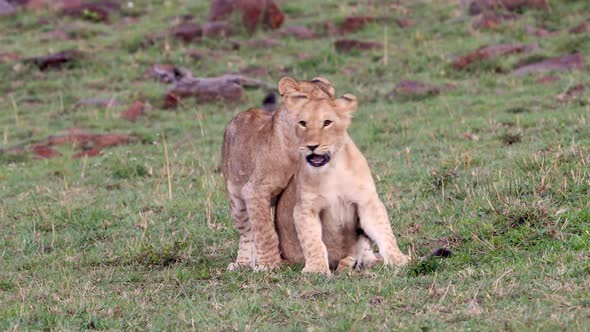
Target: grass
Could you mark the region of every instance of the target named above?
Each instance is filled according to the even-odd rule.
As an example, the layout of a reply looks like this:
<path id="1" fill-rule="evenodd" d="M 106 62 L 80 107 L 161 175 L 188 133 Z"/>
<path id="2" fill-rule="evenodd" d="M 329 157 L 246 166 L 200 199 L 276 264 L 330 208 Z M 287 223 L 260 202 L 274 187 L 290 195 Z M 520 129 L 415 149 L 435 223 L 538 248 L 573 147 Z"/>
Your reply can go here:
<path id="1" fill-rule="evenodd" d="M 224 40 L 208 39 L 188 45 L 168 38 L 145 44 L 145 35 L 167 30 L 171 16 L 192 12 L 199 22 L 207 18 L 208 1 L 138 1 L 132 11 L 139 22 L 125 26 L 117 18 L 110 24 L 59 17 L 49 12 L 24 12 L 0 20 L 0 52 L 14 52 L 26 58 L 76 46 L 86 56 L 65 70 L 41 72 L 30 65 L 15 62 L 0 64 L 0 121 L 4 148 L 31 142 L 75 126 L 95 132 L 127 132 L 136 138 L 131 144 L 105 150 L 97 157 L 73 159 L 74 149 L 60 146 L 61 157 L 44 160 L 24 154 L 0 154 L 0 329 L 45 330 L 111 329 L 165 330 L 304 330 L 309 328 L 331 330 L 588 330 L 590 326 L 590 107 L 588 93 L 567 104 L 554 98 L 579 82 L 590 86 L 588 71 L 558 73 L 560 80 L 546 85 L 536 83 L 537 76 L 513 77 L 497 73 L 496 68 L 508 69 L 524 57 L 541 59 L 577 51 L 590 56 L 588 35 L 571 35 L 566 31 L 590 14 L 590 6 L 583 1 L 551 1 L 552 12 L 524 11 L 522 18 L 490 31 L 470 31 L 455 1 L 350 2 L 326 1 L 281 2 L 291 24 L 316 25 L 326 21 L 337 22 L 351 14 L 408 16 L 415 24 L 403 30 L 394 25 L 373 24 L 349 37 L 380 41 L 388 34 L 388 65 L 382 64 L 383 51 L 337 54 L 332 47 L 333 37 L 301 41 L 287 36 L 279 48 L 229 50 Z M 224 269 L 236 256 L 238 235 L 231 222 L 220 166 L 220 147 L 224 127 L 235 113 L 260 104 L 266 91 L 249 90 L 240 104 L 196 104 L 191 99 L 173 112 L 161 109 L 166 86 L 146 78 L 144 72 L 154 63 L 172 63 L 189 69 L 197 76 L 215 76 L 251 65 L 269 67 L 271 75 L 264 80 L 275 83 L 285 74 L 302 79 L 322 75 L 332 80 L 339 94 L 354 93 L 361 105 L 349 132 L 369 162 L 402 249 L 420 257 L 439 247 L 449 247 L 453 254 L 446 259 L 432 257 L 402 269 L 377 269 L 325 277 L 301 276 L 301 266 L 287 266 L 269 273 L 229 272 Z M 450 67 L 450 59 L 485 45 L 503 42 L 539 43 L 541 49 L 535 55 L 511 55 L 458 72 Z M 413 79 L 457 86 L 438 95 L 416 100 L 386 98 L 400 79 Z M 140 98 L 153 106 L 135 123 L 120 119 L 118 114 Z M 64 25 L 74 30 L 74 40 L 44 42 L 43 33 Z M 543 26 L 562 31 L 557 37 L 540 39 L 523 33 L 525 25 Z M 81 98 L 115 98 L 120 106 L 74 106 Z M 196 61 L 186 55 L 186 50 L 211 48 L 223 55 Z M 270 32 L 257 31 L 253 38 L 268 38 Z M 241 33 L 230 40 L 245 40 L 251 37 Z"/>

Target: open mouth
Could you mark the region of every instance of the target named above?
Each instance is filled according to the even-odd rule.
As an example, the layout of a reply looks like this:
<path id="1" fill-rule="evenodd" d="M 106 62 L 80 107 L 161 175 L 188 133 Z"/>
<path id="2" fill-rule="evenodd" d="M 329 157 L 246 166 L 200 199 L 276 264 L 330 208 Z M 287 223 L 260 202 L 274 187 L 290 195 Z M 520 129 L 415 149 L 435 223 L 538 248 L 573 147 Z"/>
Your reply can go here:
<path id="1" fill-rule="evenodd" d="M 306 160 L 311 166 L 316 167 L 320 167 L 326 165 L 330 160 L 330 156 L 327 154 L 321 155 L 315 154 L 311 154 L 306 157 Z"/>

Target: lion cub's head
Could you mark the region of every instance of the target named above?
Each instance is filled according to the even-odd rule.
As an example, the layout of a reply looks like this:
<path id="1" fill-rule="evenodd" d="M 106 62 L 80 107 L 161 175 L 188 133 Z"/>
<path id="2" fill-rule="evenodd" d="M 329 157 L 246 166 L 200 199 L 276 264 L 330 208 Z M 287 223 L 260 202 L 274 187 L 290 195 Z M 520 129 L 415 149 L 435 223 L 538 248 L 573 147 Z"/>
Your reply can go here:
<path id="1" fill-rule="evenodd" d="M 321 167 L 329 163 L 332 155 L 338 151 L 345 142 L 348 128 L 352 114 L 356 111 L 358 105 L 357 100 L 353 95 L 347 94 L 339 98 L 334 98 L 333 93 L 322 96 L 322 93 L 309 93 L 301 92 L 291 88 L 292 82 L 290 78 L 284 78 L 279 83 L 279 89 L 288 110 L 295 118 L 296 134 L 299 141 L 299 149 L 309 165 L 316 167 Z"/>

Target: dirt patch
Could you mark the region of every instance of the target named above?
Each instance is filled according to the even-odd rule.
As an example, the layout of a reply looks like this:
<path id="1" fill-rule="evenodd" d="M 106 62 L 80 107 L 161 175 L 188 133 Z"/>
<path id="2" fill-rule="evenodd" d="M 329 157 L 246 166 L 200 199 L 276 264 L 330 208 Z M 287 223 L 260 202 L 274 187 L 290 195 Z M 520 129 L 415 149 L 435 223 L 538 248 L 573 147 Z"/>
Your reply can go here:
<path id="1" fill-rule="evenodd" d="M 474 63 L 516 53 L 528 53 L 539 49 L 537 44 L 528 45 L 524 44 L 499 44 L 497 45 L 484 46 L 469 54 L 457 58 L 452 62 L 452 66 L 456 69 L 462 70 Z"/>
<path id="2" fill-rule="evenodd" d="M 584 68 L 585 64 L 585 60 L 584 56 L 580 53 L 574 53 L 574 54 L 551 58 L 542 61 L 520 66 L 513 70 L 510 74 L 512 76 L 518 76 L 527 74 L 532 73 L 537 73 L 551 71 L 557 71 L 580 70 Z"/>

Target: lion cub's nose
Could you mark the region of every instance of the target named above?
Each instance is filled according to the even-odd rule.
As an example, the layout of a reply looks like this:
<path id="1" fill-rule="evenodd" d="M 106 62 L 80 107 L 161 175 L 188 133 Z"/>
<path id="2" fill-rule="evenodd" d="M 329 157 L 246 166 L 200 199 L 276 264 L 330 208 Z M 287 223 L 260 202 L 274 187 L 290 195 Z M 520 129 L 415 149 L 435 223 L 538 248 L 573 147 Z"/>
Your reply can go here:
<path id="1" fill-rule="evenodd" d="M 312 152 L 320 145 L 307 145 L 307 146 Z"/>

